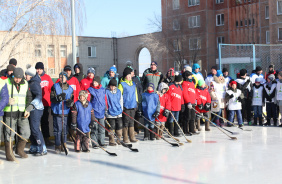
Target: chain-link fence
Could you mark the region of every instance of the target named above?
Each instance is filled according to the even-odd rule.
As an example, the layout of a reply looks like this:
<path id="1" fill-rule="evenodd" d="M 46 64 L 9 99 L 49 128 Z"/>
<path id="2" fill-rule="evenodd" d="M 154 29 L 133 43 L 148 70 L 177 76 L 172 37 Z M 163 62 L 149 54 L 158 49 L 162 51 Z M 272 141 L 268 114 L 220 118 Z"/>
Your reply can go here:
<path id="1" fill-rule="evenodd" d="M 229 70 L 229 74 L 232 78 L 236 78 L 236 74 L 243 68 L 247 69 L 249 75 L 255 69 L 257 65 L 263 67 L 263 74 L 268 72 L 268 68 L 270 64 L 273 64 L 275 69 L 281 71 L 282 67 L 282 45 L 258 44 L 219 44 L 219 58 L 217 59 L 217 63 L 221 69 L 226 68 Z"/>

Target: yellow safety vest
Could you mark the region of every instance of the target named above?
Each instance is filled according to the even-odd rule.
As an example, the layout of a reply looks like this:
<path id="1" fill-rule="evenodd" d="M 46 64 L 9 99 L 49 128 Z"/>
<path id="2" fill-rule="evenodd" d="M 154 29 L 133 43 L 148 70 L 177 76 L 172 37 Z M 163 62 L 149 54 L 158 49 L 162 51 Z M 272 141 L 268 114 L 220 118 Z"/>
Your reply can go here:
<path id="1" fill-rule="evenodd" d="M 28 83 L 23 79 L 21 80 L 24 80 L 24 84 L 20 84 L 20 91 L 18 92 L 15 85 L 13 84 L 13 98 L 15 99 L 15 103 L 12 108 L 12 112 L 14 112 L 18 111 L 23 112 L 25 111 L 26 101 L 26 96 L 28 89 Z M 11 98 L 12 96 L 12 84 L 10 80 L 10 78 L 6 79 L 5 80 L 9 93 L 9 98 Z M 12 106 L 8 105 L 4 108 L 4 112 L 11 112 L 11 107 Z"/>

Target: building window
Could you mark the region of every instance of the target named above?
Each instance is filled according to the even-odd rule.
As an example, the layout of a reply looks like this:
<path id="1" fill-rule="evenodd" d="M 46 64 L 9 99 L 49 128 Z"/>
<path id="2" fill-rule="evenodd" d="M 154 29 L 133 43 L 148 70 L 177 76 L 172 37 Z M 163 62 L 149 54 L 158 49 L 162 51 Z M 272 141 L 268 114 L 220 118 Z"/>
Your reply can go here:
<path id="1" fill-rule="evenodd" d="M 192 16 L 188 18 L 188 22 L 189 28 L 201 27 L 200 26 L 200 15 L 196 16 Z"/>
<path id="2" fill-rule="evenodd" d="M 270 32 L 268 31 L 266 31 L 266 44 L 269 44 L 270 42 Z"/>
<path id="3" fill-rule="evenodd" d="M 96 57 L 96 47 L 94 46 L 89 46 L 88 49 L 88 57 Z"/>
<path id="4" fill-rule="evenodd" d="M 224 0 L 216 0 L 216 4 L 223 3 L 224 3 Z"/>
<path id="5" fill-rule="evenodd" d="M 282 1 L 277 1 L 277 13 L 278 15 L 282 14 Z"/>
<path id="6" fill-rule="evenodd" d="M 216 26 L 220 26 L 224 25 L 224 14 L 217 14 L 216 17 Z"/>
<path id="7" fill-rule="evenodd" d="M 281 41 L 282 41 L 282 28 L 278 28 L 278 40 Z"/>
<path id="8" fill-rule="evenodd" d="M 174 20 L 173 21 L 173 30 L 180 30 L 180 25 L 178 20 L 176 19 Z"/>
<path id="9" fill-rule="evenodd" d="M 35 45 L 35 57 L 41 57 L 41 45 Z"/>
<path id="10" fill-rule="evenodd" d="M 197 50 L 201 49 L 201 39 L 199 38 L 192 38 L 190 39 L 189 40 L 189 50 Z"/>
<path id="11" fill-rule="evenodd" d="M 179 9 L 179 0 L 173 0 L 173 10 Z"/>
<path id="12" fill-rule="evenodd" d="M 200 0 L 188 0 L 188 6 L 190 7 L 191 6 L 195 6 L 200 4 Z"/>
<path id="13" fill-rule="evenodd" d="M 241 19 L 240 24 L 241 28 L 243 25 L 243 21 Z"/>
<path id="14" fill-rule="evenodd" d="M 62 58 L 66 58 L 67 56 L 67 46 L 65 45 L 61 45 L 60 48 L 60 55 Z"/>
<path id="15" fill-rule="evenodd" d="M 238 27 L 238 21 L 236 21 L 236 27 Z"/>
<path id="16" fill-rule="evenodd" d="M 55 53 L 54 55 L 54 45 L 48 45 L 47 53 L 48 57 L 54 57 Z"/>
<path id="17" fill-rule="evenodd" d="M 181 51 L 181 42 L 177 39 L 173 41 L 173 45 L 175 53 L 176 52 Z"/>
<path id="18" fill-rule="evenodd" d="M 220 43 L 225 43 L 224 38 L 223 36 L 219 36 L 221 37 L 217 37 L 217 47 L 218 47 Z"/>
<path id="19" fill-rule="evenodd" d="M 269 19 L 269 6 L 266 6 L 265 9 L 265 19 Z"/>

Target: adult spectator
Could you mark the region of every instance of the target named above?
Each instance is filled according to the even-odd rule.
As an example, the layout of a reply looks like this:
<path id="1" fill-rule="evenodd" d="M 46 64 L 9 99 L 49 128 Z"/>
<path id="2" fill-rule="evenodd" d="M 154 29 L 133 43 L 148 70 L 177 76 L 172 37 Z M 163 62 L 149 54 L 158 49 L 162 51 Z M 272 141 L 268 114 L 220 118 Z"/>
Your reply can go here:
<path id="1" fill-rule="evenodd" d="M 117 85 L 119 80 L 117 76 L 116 77 L 117 70 L 115 65 L 111 66 L 113 67 L 109 67 L 111 68 L 105 73 L 103 78 L 101 82 L 102 87 L 106 89 L 107 88 L 109 83 L 112 78 L 115 78 L 117 81 Z"/>
<path id="2" fill-rule="evenodd" d="M 80 83 L 82 79 L 84 79 L 83 69 L 83 65 L 79 63 L 78 63 L 74 65 L 74 73 L 75 71 L 74 77 L 77 78 L 77 79 Z"/>
<path id="3" fill-rule="evenodd" d="M 214 82 L 214 76 L 216 76 L 217 72 L 217 66 L 212 66 L 211 69 L 211 73 L 209 74 L 208 75 L 205 80 L 205 82 L 209 89 L 210 89 L 210 84 L 213 80 Z"/>
<path id="4" fill-rule="evenodd" d="M 198 70 L 200 70 L 200 65 L 198 63 L 194 63 L 192 67 L 192 73 L 194 74 L 198 81 L 200 80 L 204 80 L 202 73 Z"/>
<path id="5" fill-rule="evenodd" d="M 222 72 L 223 74 L 223 76 L 225 79 L 226 86 L 228 87 L 229 83 L 232 79 L 229 75 L 228 69 L 227 68 L 223 68 Z"/>
<path id="6" fill-rule="evenodd" d="M 254 85 L 255 81 L 255 79 L 258 78 L 263 78 L 260 80 L 262 85 L 263 83 L 264 85 L 265 81 L 264 77 L 262 73 L 263 71 L 262 72 L 262 67 L 258 66 L 257 66 L 254 72 L 255 73 L 253 73 L 250 75 L 251 81 Z"/>
<path id="7" fill-rule="evenodd" d="M 149 83 L 153 83 L 154 85 L 154 91 L 156 91 L 159 84 L 162 80 L 163 78 L 163 74 L 159 71 L 158 71 L 157 67 L 157 63 L 156 61 L 152 61 L 151 64 L 150 68 L 146 69 L 143 74 L 142 80 L 143 88 L 144 90 L 148 88 L 147 87 Z"/>

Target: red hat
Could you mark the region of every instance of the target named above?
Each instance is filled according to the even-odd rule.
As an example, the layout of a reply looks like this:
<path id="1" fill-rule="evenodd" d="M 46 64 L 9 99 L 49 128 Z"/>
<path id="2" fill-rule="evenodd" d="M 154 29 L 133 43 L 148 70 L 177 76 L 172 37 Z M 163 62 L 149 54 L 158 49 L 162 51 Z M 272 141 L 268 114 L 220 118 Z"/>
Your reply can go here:
<path id="1" fill-rule="evenodd" d="M 171 76 L 174 76 L 174 68 L 170 68 L 169 71 L 171 72 Z"/>
<path id="2" fill-rule="evenodd" d="M 231 87 L 234 83 L 237 87 L 237 82 L 236 81 L 233 81 L 230 83 Z"/>

